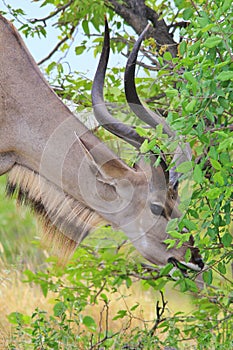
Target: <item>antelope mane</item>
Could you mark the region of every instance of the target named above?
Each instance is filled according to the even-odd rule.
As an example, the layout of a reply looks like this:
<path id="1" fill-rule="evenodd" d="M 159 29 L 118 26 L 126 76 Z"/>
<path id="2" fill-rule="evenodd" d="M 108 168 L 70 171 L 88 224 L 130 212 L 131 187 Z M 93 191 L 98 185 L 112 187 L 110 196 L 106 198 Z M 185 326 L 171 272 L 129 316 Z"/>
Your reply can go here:
<path id="1" fill-rule="evenodd" d="M 11 197 L 15 195 L 18 203 L 29 205 L 37 215 L 43 226 L 42 244 L 51 251 L 51 253 L 59 257 L 62 263 L 66 263 L 82 240 L 92 231 L 105 222 L 103 218 L 93 210 L 83 204 L 65 193 L 55 185 L 37 173 L 27 168 L 20 165 L 15 165 L 8 174 L 6 190 L 7 195 Z"/>

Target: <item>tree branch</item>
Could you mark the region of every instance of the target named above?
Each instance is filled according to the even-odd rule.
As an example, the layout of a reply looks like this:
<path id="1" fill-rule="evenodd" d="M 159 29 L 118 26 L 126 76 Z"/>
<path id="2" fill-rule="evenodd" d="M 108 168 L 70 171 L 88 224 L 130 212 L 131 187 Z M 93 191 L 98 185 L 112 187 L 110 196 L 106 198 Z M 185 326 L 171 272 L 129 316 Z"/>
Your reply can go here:
<path id="1" fill-rule="evenodd" d="M 153 326 L 149 332 L 149 335 L 152 336 L 153 336 L 158 326 L 161 322 L 165 320 L 165 318 L 162 318 L 163 314 L 164 314 L 166 305 L 167 305 L 167 301 L 164 300 L 164 296 L 162 291 L 160 291 L 162 302 L 162 307 L 159 306 L 159 301 L 157 301 L 156 306 L 156 312 L 157 318 Z"/>
<path id="2" fill-rule="evenodd" d="M 44 24 L 44 26 L 46 26 L 46 22 L 49 18 L 50 19 L 55 16 L 60 12 L 64 10 L 71 5 L 74 1 L 75 0 L 70 0 L 68 3 L 60 7 L 59 7 L 49 15 L 43 18 L 38 19 L 34 18 L 35 19 L 30 19 L 30 23 L 35 24 L 33 23 L 39 22 L 43 22 Z"/>
<path id="3" fill-rule="evenodd" d="M 75 29 L 75 25 L 74 27 L 73 25 L 70 31 L 69 35 L 67 35 L 60 41 L 59 41 L 49 54 L 47 56 L 37 63 L 39 65 L 43 64 L 43 63 L 49 59 L 58 51 L 59 47 L 69 39 L 72 35 Z"/>
<path id="4" fill-rule="evenodd" d="M 145 5 L 145 1 L 141 1 L 137 0 L 134 1 L 130 0 L 126 0 L 122 3 L 116 0 L 105 0 L 106 6 L 114 9 L 116 13 L 120 15 L 130 26 L 132 26 L 136 33 L 140 34 L 147 25 L 148 21 L 152 21 L 153 27 L 148 32 L 147 37 L 153 37 L 155 40 L 158 46 L 162 46 L 166 45 L 168 50 L 174 58 L 177 54 L 177 43 L 173 40 L 173 36 L 169 33 L 169 29 L 164 20 L 159 20 L 159 15 L 152 9 Z"/>

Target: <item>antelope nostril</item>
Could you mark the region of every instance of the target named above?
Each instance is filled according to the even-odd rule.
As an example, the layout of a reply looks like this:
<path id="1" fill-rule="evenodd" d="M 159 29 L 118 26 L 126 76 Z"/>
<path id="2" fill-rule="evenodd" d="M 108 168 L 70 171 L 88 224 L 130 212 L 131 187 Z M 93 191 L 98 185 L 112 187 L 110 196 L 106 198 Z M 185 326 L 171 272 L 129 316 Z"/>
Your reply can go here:
<path id="1" fill-rule="evenodd" d="M 202 259 L 200 258 L 195 258 L 194 260 L 197 265 L 202 269 L 204 268 L 204 263 Z"/>

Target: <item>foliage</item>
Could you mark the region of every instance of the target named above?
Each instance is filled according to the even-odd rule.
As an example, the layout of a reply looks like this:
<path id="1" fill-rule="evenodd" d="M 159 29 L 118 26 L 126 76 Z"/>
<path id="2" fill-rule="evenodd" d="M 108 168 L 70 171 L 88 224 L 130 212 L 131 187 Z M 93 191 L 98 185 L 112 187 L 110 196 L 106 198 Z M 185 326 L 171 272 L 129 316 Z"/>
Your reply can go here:
<path id="1" fill-rule="evenodd" d="M 229 300 L 224 300 L 221 290 L 211 296 L 216 299 L 214 303 L 209 294 L 203 295 L 202 299 L 198 301 L 193 313 L 188 315 L 181 311 L 171 316 L 166 313 L 166 302 L 162 293 L 155 308 L 154 320 L 148 320 L 142 319 L 142 327 L 133 327 L 133 321 L 138 318 L 136 311 L 140 304 L 128 305 L 126 295 L 118 292 L 123 283 L 130 288 L 136 276 L 144 278 L 144 288 L 153 286 L 154 289 L 160 289 L 162 285 L 166 283 L 168 277 L 163 274 L 158 275 L 154 272 L 145 272 L 140 265 L 136 265 L 129 257 L 126 261 L 125 253 L 120 253 L 111 248 L 103 248 L 95 250 L 85 247 L 80 248 L 69 265 L 64 269 L 58 269 L 56 265 L 51 267 L 47 272 L 41 271 L 34 273 L 29 270 L 25 271 L 26 282 L 40 285 L 45 296 L 52 290 L 54 303 L 53 314 L 49 315 L 42 310 L 37 309 L 31 316 L 15 312 L 8 316 L 9 321 L 16 326 L 15 337 L 11 342 L 10 348 L 29 349 L 40 347 L 48 349 L 60 349 L 61 344 L 69 349 L 93 349 L 103 346 L 107 348 L 122 349 L 122 345 L 134 348 L 149 349 L 162 346 L 179 346 L 181 341 L 183 347 L 187 348 L 190 339 L 195 339 L 197 343 L 205 343 L 207 349 L 212 348 L 214 344 L 219 343 L 224 346 L 230 346 L 231 319 L 228 309 Z M 117 294 L 119 304 L 124 306 L 116 312 L 110 314 L 112 305 Z M 114 331 L 109 328 L 109 323 L 113 324 L 121 319 L 121 326 Z M 93 316 L 93 307 L 99 307 L 99 315 Z M 187 284 L 187 289 L 192 289 L 192 285 Z M 221 337 L 218 335 L 221 328 Z M 221 319 L 217 315 L 221 313 Z M 225 343 L 221 342 L 224 337 Z"/>
<path id="2" fill-rule="evenodd" d="M 178 349 L 225 349 L 232 348 L 232 284 L 230 272 L 232 260 L 232 228 L 231 223 L 232 175 L 233 71 L 233 40 L 232 27 L 233 15 L 230 0 L 216 0 L 212 2 L 175 0 L 173 6 L 168 6 L 168 1 L 162 1 L 159 5 L 147 0 L 147 5 L 165 16 L 168 21 L 176 23 L 181 41 L 178 47 L 178 56 L 174 57 L 164 48 L 158 50 L 156 43 L 149 39 L 144 42 L 144 51 L 149 59 L 142 67 L 136 81 L 139 94 L 153 108 L 163 114 L 180 137 L 189 142 L 193 152 L 193 159 L 179 166 L 184 180 L 189 179 L 189 189 L 185 184 L 181 192 L 182 206 L 186 213 L 179 224 L 179 230 L 185 227 L 192 233 L 207 265 L 203 277 L 206 287 L 201 292 L 192 279 L 188 279 L 178 274 L 175 284 L 182 292 L 198 292 L 198 298 L 194 299 L 192 314 L 186 314 L 183 310 L 171 316 L 166 313 L 166 303 L 162 297 L 155 309 L 153 322 L 142 321 L 142 327 L 132 327 L 132 321 L 136 318 L 137 302 L 131 309 L 123 302 L 124 307 L 111 317 L 111 321 L 122 319 L 122 327 L 116 331 L 110 330 L 111 295 L 123 284 L 129 288 L 139 278 L 144 287 L 164 291 L 169 280 L 167 275 L 172 266 L 167 266 L 159 273 L 144 268 L 133 260 L 132 251 L 121 253 L 112 247 L 98 248 L 80 248 L 70 264 L 62 270 L 52 266 L 48 270 L 35 273 L 29 270 L 25 272 L 28 282 L 39 284 L 45 297 L 51 292 L 55 293 L 53 314 L 49 315 L 38 309 L 31 316 L 15 312 L 9 316 L 9 321 L 17 327 L 10 348 L 44 348 L 49 349 L 72 348 L 94 349 L 99 347 L 122 349 L 124 343 L 127 348 L 149 349 L 172 345 Z M 111 50 L 115 53 L 123 52 L 127 56 L 127 48 L 132 46 L 134 35 L 129 35 L 130 27 L 108 6 L 108 1 L 93 1 L 91 7 L 89 1 L 65 1 L 47 0 L 38 2 L 43 6 L 53 5 L 49 19 L 22 21 L 23 10 L 9 8 L 14 17 L 21 21 L 21 31 L 26 36 L 47 36 L 47 20 L 55 21 L 60 32 L 59 47 L 61 58 L 70 47 L 69 41 L 77 28 L 85 32 L 85 39 L 75 47 L 76 55 L 81 57 L 88 50 L 92 50 L 94 57 L 101 51 L 104 12 L 108 14 L 112 35 Z M 52 54 L 45 71 L 52 83 L 60 88 L 56 90 L 61 96 L 78 104 L 78 111 L 91 106 L 90 98 L 91 80 L 79 72 L 66 72 L 64 60 L 55 61 Z M 122 88 L 122 66 L 111 68 L 106 79 L 106 98 L 111 102 L 125 103 Z M 171 142 L 162 134 L 161 129 L 147 131 L 142 127 L 138 127 L 138 131 L 151 137 L 153 141 L 143 144 L 143 153 L 155 147 L 154 136 L 164 152 L 170 154 L 177 144 L 177 140 Z M 170 237 L 167 242 L 171 247 L 179 236 L 172 222 L 169 226 Z M 102 305 L 98 320 L 93 318 L 87 306 Z M 121 118 L 135 124 L 135 120 L 127 116 L 122 109 Z M 121 295 L 119 302 L 125 299 Z M 178 24 L 186 22 L 185 26 Z"/>

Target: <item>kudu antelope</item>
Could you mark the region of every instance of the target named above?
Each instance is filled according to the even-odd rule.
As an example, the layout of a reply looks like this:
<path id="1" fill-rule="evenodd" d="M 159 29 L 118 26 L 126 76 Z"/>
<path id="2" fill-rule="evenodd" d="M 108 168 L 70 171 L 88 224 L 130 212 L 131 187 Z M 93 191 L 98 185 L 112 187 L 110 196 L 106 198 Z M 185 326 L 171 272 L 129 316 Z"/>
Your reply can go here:
<path id="1" fill-rule="evenodd" d="M 133 167 L 129 167 L 75 117 L 50 88 L 13 25 L 1 16 L 0 19 L 0 174 L 8 173 L 7 194 L 16 193 L 19 202 L 28 203 L 43 219 L 45 228 L 47 245 L 56 250 L 57 254 L 66 259 L 91 230 L 104 220 L 123 230 L 136 248 L 148 261 L 160 265 L 165 265 L 169 261 L 199 271 L 204 267 L 197 248 L 193 247 L 192 239 L 181 247 L 168 250 L 163 241 L 167 238 L 166 227 L 170 218 L 180 217 L 177 205 L 177 190 L 178 174 L 171 170 L 170 183 L 166 164 L 164 159 L 157 168 L 144 161 L 144 157 Z M 108 112 L 103 99 L 103 86 L 109 51 L 109 39 L 108 28 L 106 24 L 104 44 L 98 68 L 94 80 L 92 94 L 94 114 L 101 125 L 138 149 L 145 140 L 137 134 L 133 128 L 117 121 Z M 144 33 L 141 34 L 127 62 L 125 77 L 126 96 L 130 106 L 137 115 L 152 127 L 162 122 L 164 131 L 171 137 L 173 134 L 164 120 L 146 110 L 139 101 L 134 84 L 134 74 L 136 58 Z M 191 251 L 191 258 L 189 262 L 184 261 L 188 246 Z M 178 164 L 183 159 L 176 156 L 173 163 Z"/>

